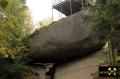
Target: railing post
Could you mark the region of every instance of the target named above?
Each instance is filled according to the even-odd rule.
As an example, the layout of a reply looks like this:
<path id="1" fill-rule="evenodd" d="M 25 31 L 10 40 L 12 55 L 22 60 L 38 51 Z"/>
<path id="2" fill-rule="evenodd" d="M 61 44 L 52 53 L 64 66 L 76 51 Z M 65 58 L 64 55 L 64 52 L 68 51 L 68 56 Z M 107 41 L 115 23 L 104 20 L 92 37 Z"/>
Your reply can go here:
<path id="1" fill-rule="evenodd" d="M 54 20 L 53 9 L 53 0 L 52 1 L 52 22 Z M 54 1 L 55 1 L 56 0 L 54 0 Z"/>
<path id="2" fill-rule="evenodd" d="M 81 0 L 82 7 L 83 9 L 84 5 L 83 0 Z"/>
<path id="3" fill-rule="evenodd" d="M 72 11 L 72 1 L 70 0 L 70 8 L 71 16 L 73 12 Z"/>

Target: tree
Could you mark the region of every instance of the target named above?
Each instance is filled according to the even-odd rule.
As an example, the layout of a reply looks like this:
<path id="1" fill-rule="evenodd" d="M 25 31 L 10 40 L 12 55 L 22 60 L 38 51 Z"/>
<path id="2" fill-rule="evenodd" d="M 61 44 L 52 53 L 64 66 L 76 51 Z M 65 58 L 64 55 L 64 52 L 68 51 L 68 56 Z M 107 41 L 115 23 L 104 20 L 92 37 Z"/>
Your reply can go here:
<path id="1" fill-rule="evenodd" d="M 8 3 L 6 0 L 0 0 L 0 7 L 4 9 L 5 9 Z"/>
<path id="2" fill-rule="evenodd" d="M 118 36 L 115 38 L 114 35 L 115 37 L 117 33 L 118 34 L 118 31 L 120 27 L 120 7 L 119 3 L 120 5 L 120 0 L 98 0 L 97 5 L 96 3 L 96 8 L 95 13 L 93 17 L 93 26 L 94 26 L 96 31 L 97 31 L 99 35 L 104 36 L 108 39 L 108 43 L 110 50 L 112 54 L 112 58 L 114 62 L 115 61 L 114 50 L 116 46 L 115 44 L 115 40 L 119 40 Z"/>
<path id="3" fill-rule="evenodd" d="M 27 36 L 28 36 L 29 33 L 25 31 L 29 28 L 30 28 L 32 27 L 29 27 L 33 25 L 29 25 L 31 21 L 30 22 L 30 17 L 27 11 L 26 7 L 24 3 L 24 0 L 2 0 L 7 2 L 7 4 L 4 8 L 3 6 L 4 12 L 4 13 L 6 16 L 7 17 L 3 20 L 0 20 L 0 53 L 1 53 L 7 56 L 8 55 L 16 55 L 21 53 L 25 51 L 26 49 L 25 41 Z"/>
<path id="4" fill-rule="evenodd" d="M 53 22 L 52 18 L 49 18 L 45 19 L 39 22 L 40 27 L 42 27 L 47 26 Z"/>
<path id="5" fill-rule="evenodd" d="M 33 74 L 33 72 L 31 68 L 25 65 L 24 57 L 18 54 L 20 54 L 26 52 L 27 46 L 26 44 L 27 38 L 30 33 L 32 29 L 31 30 L 32 25 L 31 18 L 29 15 L 28 9 L 27 8 L 24 3 L 25 0 L 0 0 L 0 67 L 1 65 L 0 72 L 0 79 L 24 79 L 24 77 L 30 73 L 31 74 Z M 12 58 L 13 56 L 15 57 L 14 59 Z M 4 57 L 7 56 L 7 58 Z"/>

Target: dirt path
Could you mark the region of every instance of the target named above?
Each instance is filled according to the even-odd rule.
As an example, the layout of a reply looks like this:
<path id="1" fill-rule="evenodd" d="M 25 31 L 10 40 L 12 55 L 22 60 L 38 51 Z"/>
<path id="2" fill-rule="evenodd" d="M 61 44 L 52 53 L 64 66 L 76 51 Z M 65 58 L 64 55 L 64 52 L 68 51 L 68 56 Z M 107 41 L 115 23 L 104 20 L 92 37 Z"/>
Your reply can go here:
<path id="1" fill-rule="evenodd" d="M 101 59 L 100 59 L 103 55 L 103 53 L 99 51 L 99 52 L 94 53 L 88 56 L 78 60 L 69 62 L 70 63 L 65 63 L 57 68 L 56 71 L 55 75 L 55 79 L 92 79 L 91 73 L 93 73 L 97 71 L 98 71 L 98 64 L 99 66 L 101 62 L 102 63 Z M 37 71 L 40 75 L 39 79 L 45 79 L 45 69 L 43 68 L 38 68 L 36 69 Z"/>
<path id="2" fill-rule="evenodd" d="M 98 71 L 98 65 L 101 65 L 99 64 L 103 62 L 99 59 L 102 57 L 102 52 L 98 52 L 96 53 L 95 53 L 82 59 L 72 62 L 69 63 L 61 66 L 57 68 L 55 76 L 55 79 L 92 79 L 92 76 L 90 74 L 95 72 Z"/>

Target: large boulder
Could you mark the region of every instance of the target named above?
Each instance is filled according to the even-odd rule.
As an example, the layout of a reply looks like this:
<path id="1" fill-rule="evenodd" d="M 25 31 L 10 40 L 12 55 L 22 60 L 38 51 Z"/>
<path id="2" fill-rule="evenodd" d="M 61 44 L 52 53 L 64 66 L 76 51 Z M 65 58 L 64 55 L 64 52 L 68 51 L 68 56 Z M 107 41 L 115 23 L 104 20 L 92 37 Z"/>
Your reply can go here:
<path id="1" fill-rule="evenodd" d="M 96 36 L 98 35 L 94 34 L 94 30 L 91 29 L 90 17 L 90 13 L 89 9 L 86 9 L 67 17 L 60 20 L 49 25 L 49 26 L 41 28 L 33 37 L 30 41 L 29 44 L 31 53 L 30 56 L 31 59 L 36 62 L 55 62 L 61 60 L 67 59 L 75 57 L 79 57 L 85 55 L 89 53 L 89 54 L 98 50 L 102 48 L 106 41 L 105 41 L 104 37 L 100 36 Z"/>

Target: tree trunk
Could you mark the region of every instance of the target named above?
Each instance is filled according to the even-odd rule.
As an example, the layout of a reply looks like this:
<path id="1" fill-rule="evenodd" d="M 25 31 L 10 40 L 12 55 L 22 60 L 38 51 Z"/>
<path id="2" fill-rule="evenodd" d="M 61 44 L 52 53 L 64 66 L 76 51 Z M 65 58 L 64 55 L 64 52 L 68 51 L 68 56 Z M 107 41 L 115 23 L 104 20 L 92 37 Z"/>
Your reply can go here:
<path id="1" fill-rule="evenodd" d="M 111 24 L 110 32 L 108 40 L 108 46 L 110 51 L 109 52 L 111 56 L 111 59 L 110 60 L 112 63 L 115 62 L 115 58 L 114 49 L 112 38 L 112 35 L 113 29 Z"/>
<path id="2" fill-rule="evenodd" d="M 112 54 L 113 62 L 115 62 L 115 56 L 114 49 L 112 41 L 111 42 L 111 50 Z"/>
<path id="3" fill-rule="evenodd" d="M 112 60 L 111 56 L 112 58 L 111 54 L 110 45 L 109 39 L 108 42 L 108 52 L 109 56 L 108 61 L 109 59 L 109 64 L 112 64 L 111 58 Z"/>

